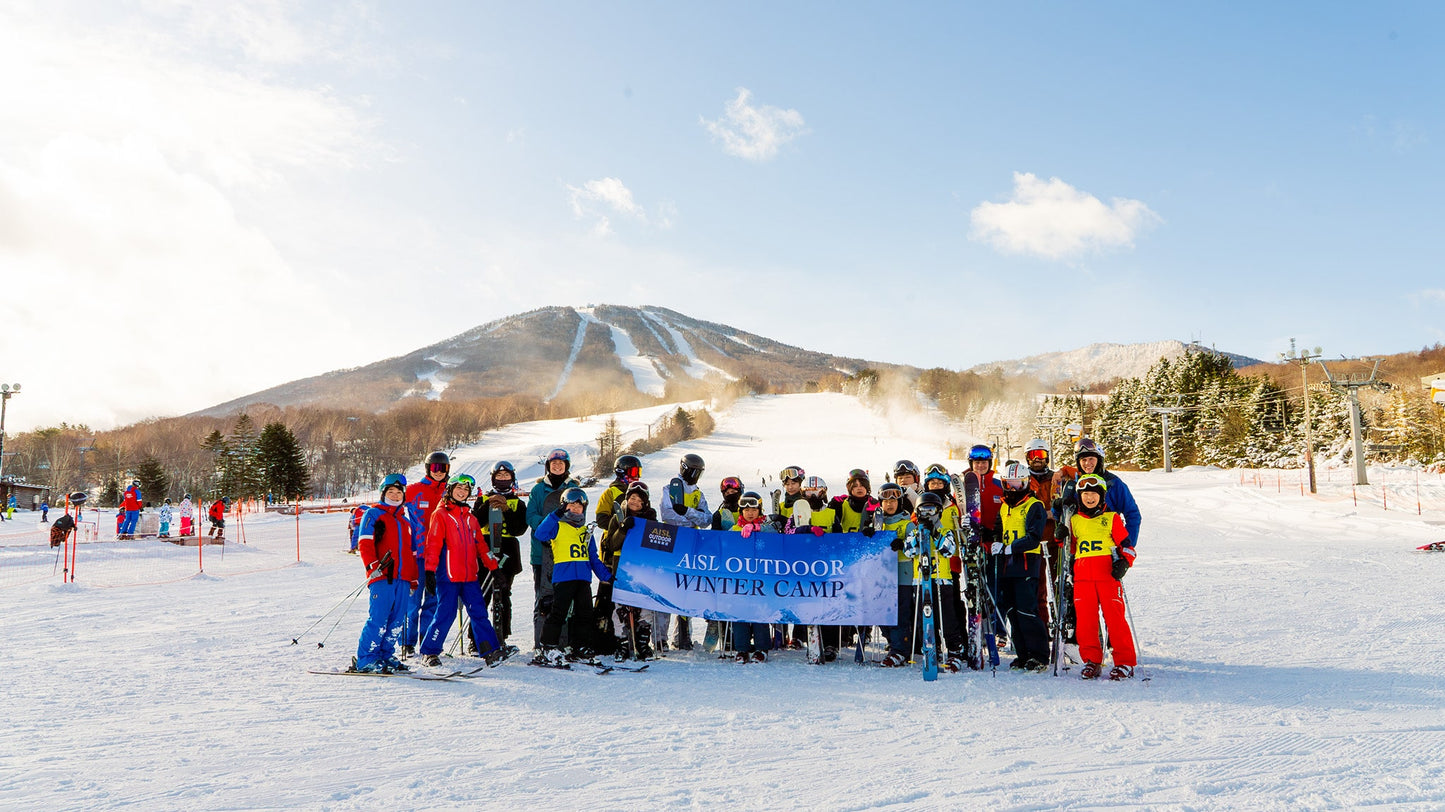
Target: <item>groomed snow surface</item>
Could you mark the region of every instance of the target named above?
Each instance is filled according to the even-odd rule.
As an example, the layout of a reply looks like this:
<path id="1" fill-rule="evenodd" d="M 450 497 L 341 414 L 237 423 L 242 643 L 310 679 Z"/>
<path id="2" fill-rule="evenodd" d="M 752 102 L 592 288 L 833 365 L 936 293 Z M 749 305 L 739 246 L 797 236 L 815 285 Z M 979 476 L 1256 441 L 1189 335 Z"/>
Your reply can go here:
<path id="1" fill-rule="evenodd" d="M 0 730 L 0 805 L 5 808 L 632 809 L 687 807 L 846 809 L 1112 808 L 1223 809 L 1439 808 L 1445 805 L 1444 554 L 1414 552 L 1418 545 L 1445 538 L 1440 511 L 1406 512 L 1242 484 L 1238 472 L 1188 471 L 1125 474 L 1145 514 L 1138 564 L 1126 579 L 1148 680 L 1086 683 L 1068 676 L 964 672 L 924 684 L 917 669 L 806 665 L 797 651 L 748 667 L 675 651 L 644 674 L 564 672 L 527 667 L 521 657 L 468 682 L 442 683 L 309 675 L 307 668 L 344 666 L 354 650 L 365 600 L 352 605 L 322 650 L 315 646 L 333 620 L 289 644 L 363 580 L 359 559 L 345 554 L 343 514 L 301 518 L 303 565 L 294 565 L 296 520 L 280 515 L 247 519 L 248 549 L 228 545 L 227 560 L 249 557 L 279 569 L 122 588 L 89 586 L 84 557 L 78 584 L 39 583 L 0 588 L 6 650 L 5 724 Z M 946 431 L 923 417 L 882 417 L 839 395 L 749 398 L 720 415 L 717 434 L 645 459 L 646 480 L 661 489 L 685 450 L 705 455 L 709 488 L 728 473 L 755 480 L 797 463 L 839 487 L 851 466 L 881 472 L 898 457 L 942 461 Z M 530 644 L 530 579 L 523 575 L 515 591 L 519 646 Z M 515 448 L 547 444 L 519 434 Z"/>

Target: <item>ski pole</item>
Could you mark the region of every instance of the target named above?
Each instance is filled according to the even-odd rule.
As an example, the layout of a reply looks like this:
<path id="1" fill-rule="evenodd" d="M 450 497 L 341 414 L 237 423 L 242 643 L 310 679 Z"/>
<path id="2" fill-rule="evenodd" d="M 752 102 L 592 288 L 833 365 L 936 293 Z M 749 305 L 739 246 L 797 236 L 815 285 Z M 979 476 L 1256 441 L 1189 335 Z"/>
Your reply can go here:
<path id="1" fill-rule="evenodd" d="M 337 617 L 336 621 L 317 645 L 318 648 L 324 648 L 324 644 L 339 625 L 340 621 L 345 618 L 346 614 L 364 589 L 364 588 L 356 591 L 352 597 L 351 602 L 347 606 Z"/>
<path id="2" fill-rule="evenodd" d="M 1140 637 L 1137 625 L 1132 614 L 1132 608 L 1122 581 L 1120 581 L 1120 594 L 1124 601 L 1131 633 L 1136 651 L 1135 650 L 1136 665 L 1142 660 L 1142 647 L 1140 643 Z"/>
<path id="3" fill-rule="evenodd" d="M 366 589 L 369 583 L 369 575 L 367 580 L 363 581 L 361 585 L 344 597 L 334 605 L 315 622 L 303 632 L 292 638 L 291 645 L 298 645 L 300 636 L 304 636 L 310 632 L 318 625 L 325 620 L 328 616 L 349 599 L 356 597 L 361 591 Z"/>

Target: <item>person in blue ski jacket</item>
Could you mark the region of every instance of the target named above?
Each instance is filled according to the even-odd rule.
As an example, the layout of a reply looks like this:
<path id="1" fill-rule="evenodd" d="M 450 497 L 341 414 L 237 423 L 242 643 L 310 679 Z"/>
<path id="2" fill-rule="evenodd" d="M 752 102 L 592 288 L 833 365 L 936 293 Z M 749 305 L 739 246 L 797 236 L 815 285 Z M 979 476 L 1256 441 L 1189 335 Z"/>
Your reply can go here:
<path id="1" fill-rule="evenodd" d="M 1106 470 L 1104 451 L 1092 438 L 1081 438 L 1076 454 L 1076 470 L 1063 465 L 1058 473 L 1058 479 L 1071 481 L 1088 474 L 1096 474 L 1106 481 L 1105 507 L 1107 511 L 1120 514 L 1124 520 L 1129 537 L 1121 546 L 1131 551 L 1136 547 L 1141 524 L 1140 510 L 1126 483 L 1112 471 Z M 1068 487 L 1068 504 L 1078 509 L 1077 495 L 1072 493 L 1073 489 Z M 1056 486 L 1055 491 L 1060 492 L 1064 490 Z"/>
<path id="2" fill-rule="evenodd" d="M 546 517 L 559 507 L 562 494 L 568 489 L 578 487 L 579 483 L 570 473 L 570 455 L 564 448 L 555 448 L 546 456 L 544 475 L 536 481 L 526 500 L 526 520 L 531 534 L 529 558 L 534 577 L 534 607 L 533 612 L 534 646 L 539 652 L 541 648 L 541 630 L 553 604 L 554 596 L 550 574 L 551 569 L 550 548 L 537 538 L 536 531 Z"/>
<path id="3" fill-rule="evenodd" d="M 542 664 L 560 666 L 569 658 L 585 658 L 590 656 L 589 635 L 594 626 L 592 607 L 591 581 L 594 574 L 604 583 L 611 583 L 612 575 L 600 559 L 590 529 L 586 523 L 587 495 L 579 488 L 570 488 L 562 494 L 560 507 L 544 519 L 533 536 L 551 545 L 554 601 L 543 627 L 538 661 Z M 558 645 L 564 620 L 568 627 L 570 646 L 566 653 Z"/>
<path id="4" fill-rule="evenodd" d="M 396 657 L 397 639 L 403 628 L 411 591 L 416 588 L 418 575 L 413 548 L 414 520 L 405 504 L 406 478 L 400 474 L 390 474 L 383 479 L 380 490 L 382 501 L 368 509 L 362 518 L 358 529 L 359 553 L 368 576 L 369 603 L 368 616 L 361 633 L 353 669 L 357 671 L 390 673 L 411 670 Z"/>

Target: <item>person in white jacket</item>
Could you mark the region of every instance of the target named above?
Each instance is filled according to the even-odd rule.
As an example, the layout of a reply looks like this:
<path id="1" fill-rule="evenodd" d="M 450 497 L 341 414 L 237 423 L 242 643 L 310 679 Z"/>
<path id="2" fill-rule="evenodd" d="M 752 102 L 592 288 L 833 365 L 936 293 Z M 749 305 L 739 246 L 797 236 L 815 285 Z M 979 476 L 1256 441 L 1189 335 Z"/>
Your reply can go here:
<path id="1" fill-rule="evenodd" d="M 710 528 L 712 515 L 705 496 L 697 484 L 705 468 L 704 460 L 698 455 L 689 453 L 682 458 L 679 469 L 679 477 L 673 481 L 658 503 L 659 520 L 665 524 L 703 529 Z M 693 650 L 689 618 L 679 616 L 672 638 L 672 647 L 682 650 Z M 656 629 L 668 629 L 668 616 L 659 614 Z M 680 480 L 681 488 L 675 488 Z"/>

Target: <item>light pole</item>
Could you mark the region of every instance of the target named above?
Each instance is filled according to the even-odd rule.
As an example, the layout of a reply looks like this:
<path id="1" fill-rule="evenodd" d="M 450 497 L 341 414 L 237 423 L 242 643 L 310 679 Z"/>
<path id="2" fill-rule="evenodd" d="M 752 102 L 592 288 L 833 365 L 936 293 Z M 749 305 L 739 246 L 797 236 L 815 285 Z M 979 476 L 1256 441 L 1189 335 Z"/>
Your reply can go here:
<path id="1" fill-rule="evenodd" d="M 6 410 L 10 397 L 19 393 L 22 385 L 17 384 L 0 384 L 0 481 L 3 481 L 4 453 L 4 426 Z"/>
<path id="2" fill-rule="evenodd" d="M 1316 475 L 1312 451 L 1313 447 L 1311 411 L 1307 375 L 1309 363 L 1321 357 L 1321 348 L 1317 346 L 1310 350 L 1297 350 L 1295 339 L 1290 338 L 1290 352 L 1280 354 L 1280 360 L 1297 364 L 1301 369 L 1304 407 L 1305 445 L 1305 457 L 1308 473 L 1309 489 L 1311 493 L 1317 493 Z"/>

